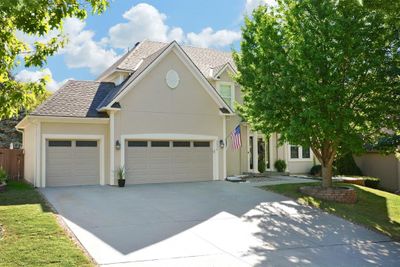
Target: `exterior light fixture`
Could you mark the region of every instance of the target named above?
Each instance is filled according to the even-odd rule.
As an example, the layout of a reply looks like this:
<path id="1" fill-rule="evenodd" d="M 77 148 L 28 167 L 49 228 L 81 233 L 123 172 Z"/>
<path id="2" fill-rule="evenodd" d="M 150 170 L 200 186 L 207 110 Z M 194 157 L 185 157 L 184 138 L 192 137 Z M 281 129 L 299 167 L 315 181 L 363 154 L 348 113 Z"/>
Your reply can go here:
<path id="1" fill-rule="evenodd" d="M 120 150 L 121 146 L 120 142 L 118 141 L 120 140 L 117 140 L 115 146 L 116 149 L 119 150 Z"/>
<path id="2" fill-rule="evenodd" d="M 221 149 L 223 149 L 225 145 L 224 140 L 221 139 L 219 142 L 219 145 Z"/>

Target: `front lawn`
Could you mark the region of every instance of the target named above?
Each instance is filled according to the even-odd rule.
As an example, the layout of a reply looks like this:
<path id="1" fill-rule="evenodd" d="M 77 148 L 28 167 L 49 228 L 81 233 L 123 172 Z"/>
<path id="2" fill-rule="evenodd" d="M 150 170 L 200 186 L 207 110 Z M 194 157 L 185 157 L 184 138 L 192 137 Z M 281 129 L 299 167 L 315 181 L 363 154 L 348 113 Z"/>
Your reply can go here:
<path id="1" fill-rule="evenodd" d="M 0 194 L 0 227 L 3 229 L 0 232 L 0 266 L 93 266 L 91 262 L 77 246 L 72 241 L 58 224 L 55 216 L 37 191 L 27 184 L 15 182 L 10 182 L 6 192 Z"/>
<path id="2" fill-rule="evenodd" d="M 303 194 L 298 191 L 298 188 L 305 185 L 313 185 L 309 183 L 307 184 L 286 184 L 267 186 L 261 188 L 268 190 L 284 195 L 297 200 L 299 203 L 313 206 L 342 217 L 348 220 L 365 226 L 369 228 L 377 230 L 391 237 L 396 240 L 400 240 L 400 196 L 383 191 L 356 185 L 342 184 L 337 184 L 339 185 L 350 186 L 356 188 L 358 201 L 354 204 L 344 204 L 321 200 Z"/>

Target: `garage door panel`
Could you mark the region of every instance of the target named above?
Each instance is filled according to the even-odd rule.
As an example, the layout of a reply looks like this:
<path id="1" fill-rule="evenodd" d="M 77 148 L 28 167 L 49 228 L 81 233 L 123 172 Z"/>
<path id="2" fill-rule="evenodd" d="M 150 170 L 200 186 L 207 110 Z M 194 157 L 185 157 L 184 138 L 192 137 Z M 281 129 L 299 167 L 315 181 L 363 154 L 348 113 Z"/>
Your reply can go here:
<path id="1" fill-rule="evenodd" d="M 81 146 L 76 146 L 76 141 L 70 140 L 71 146 L 66 146 L 62 147 L 58 146 L 49 146 L 51 141 L 47 141 L 46 158 L 46 186 L 62 186 L 85 185 L 99 184 L 99 180 L 100 172 L 99 168 L 100 160 L 100 155 L 99 146 L 97 141 L 82 141 L 79 145 Z"/>
<path id="2" fill-rule="evenodd" d="M 147 147 L 131 147 L 127 146 L 125 153 L 125 167 L 127 170 L 126 180 L 127 184 L 154 183 L 176 182 L 201 181 L 212 180 L 213 157 L 210 142 L 202 142 L 208 146 L 204 147 L 193 147 L 193 141 L 183 141 L 169 141 L 170 147 L 154 147 L 153 144 L 158 144 L 158 142 L 145 141 L 149 144 Z"/>

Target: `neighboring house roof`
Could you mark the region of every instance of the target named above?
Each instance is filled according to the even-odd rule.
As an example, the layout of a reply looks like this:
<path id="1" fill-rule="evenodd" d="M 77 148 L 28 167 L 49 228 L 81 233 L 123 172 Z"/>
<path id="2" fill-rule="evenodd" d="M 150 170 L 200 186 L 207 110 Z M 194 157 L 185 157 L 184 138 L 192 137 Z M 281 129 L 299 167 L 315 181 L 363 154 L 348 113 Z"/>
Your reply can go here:
<path id="1" fill-rule="evenodd" d="M 107 82 L 81 81 L 69 80 L 52 96 L 29 115 L 40 116 L 74 117 L 87 118 L 99 118 L 108 117 L 106 113 L 98 112 L 96 108 L 100 103 L 115 86 L 114 83 Z"/>

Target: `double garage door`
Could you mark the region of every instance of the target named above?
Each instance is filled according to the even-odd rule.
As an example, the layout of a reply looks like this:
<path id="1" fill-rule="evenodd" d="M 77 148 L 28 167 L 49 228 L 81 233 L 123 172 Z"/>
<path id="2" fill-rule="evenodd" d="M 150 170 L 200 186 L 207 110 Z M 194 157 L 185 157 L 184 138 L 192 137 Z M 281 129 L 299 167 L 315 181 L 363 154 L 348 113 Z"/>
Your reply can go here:
<path id="1" fill-rule="evenodd" d="M 213 155 L 211 142 L 207 141 L 159 141 L 137 140 L 132 140 L 125 143 L 125 155 L 126 183 L 130 184 L 153 183 L 178 182 L 195 181 L 203 181 L 212 180 L 213 176 Z"/>
<path id="2" fill-rule="evenodd" d="M 172 182 L 205 181 L 213 179 L 213 159 L 212 146 L 210 141 L 159 141 L 137 140 L 126 141 L 125 148 L 125 158 L 126 180 L 126 184 L 159 183 Z M 100 168 L 100 155 L 99 142 L 95 140 L 46 140 L 46 186 L 59 186 L 92 185 L 99 184 Z"/>
<path id="3" fill-rule="evenodd" d="M 100 153 L 98 141 L 94 140 L 46 140 L 46 186 L 62 186 L 85 185 L 90 185 L 99 184 L 100 168 Z"/>

